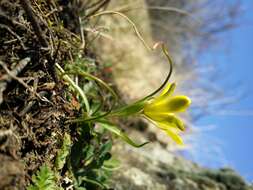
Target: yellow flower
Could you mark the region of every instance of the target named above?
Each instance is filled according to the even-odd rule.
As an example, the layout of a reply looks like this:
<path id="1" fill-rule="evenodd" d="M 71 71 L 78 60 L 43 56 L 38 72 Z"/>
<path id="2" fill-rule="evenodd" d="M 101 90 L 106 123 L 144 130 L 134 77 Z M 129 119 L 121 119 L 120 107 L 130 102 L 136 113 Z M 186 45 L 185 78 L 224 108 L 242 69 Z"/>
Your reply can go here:
<path id="1" fill-rule="evenodd" d="M 180 136 L 179 135 L 180 131 L 184 131 L 184 125 L 183 123 L 179 118 L 175 116 L 175 113 L 182 112 L 186 110 L 189 106 L 191 104 L 191 100 L 186 96 L 181 95 L 175 96 L 171 96 L 172 92 L 173 93 L 176 86 L 175 83 L 172 83 L 167 86 L 158 97 L 156 97 L 146 103 L 144 106 L 143 112 L 146 117 L 154 122 L 159 128 L 163 130 L 178 144 L 183 144 L 183 142 Z"/>

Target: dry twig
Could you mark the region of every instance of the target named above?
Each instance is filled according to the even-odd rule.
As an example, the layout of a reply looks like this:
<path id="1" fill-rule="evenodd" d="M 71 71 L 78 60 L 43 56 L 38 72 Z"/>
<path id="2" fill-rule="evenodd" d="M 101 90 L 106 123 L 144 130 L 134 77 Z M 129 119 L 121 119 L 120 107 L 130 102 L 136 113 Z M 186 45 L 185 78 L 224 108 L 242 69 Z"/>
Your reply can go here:
<path id="1" fill-rule="evenodd" d="M 6 88 L 7 88 L 7 84 L 13 79 L 18 79 L 20 83 L 20 81 L 21 80 L 16 77 L 26 66 L 30 61 L 30 58 L 27 57 L 27 58 L 22 59 L 16 66 L 12 71 L 9 70 L 5 64 L 1 61 L 0 60 L 0 64 L 7 73 L 8 74 L 3 75 L 0 79 L 0 104 L 2 103 L 3 99 L 3 93 Z M 24 83 L 23 85 L 25 84 L 25 87 L 27 87 L 27 85 L 22 81 L 21 83 Z"/>
<path id="2" fill-rule="evenodd" d="M 39 22 L 37 18 L 32 9 L 30 2 L 27 0 L 22 0 L 21 2 L 22 6 L 26 13 L 29 19 L 30 20 L 35 33 L 38 38 L 40 43 L 42 47 L 50 51 L 49 45 L 45 37 L 39 24 Z M 55 69 L 53 60 L 51 56 L 50 52 L 48 52 L 46 55 L 47 61 L 46 68 L 48 72 L 57 84 L 58 80 Z"/>

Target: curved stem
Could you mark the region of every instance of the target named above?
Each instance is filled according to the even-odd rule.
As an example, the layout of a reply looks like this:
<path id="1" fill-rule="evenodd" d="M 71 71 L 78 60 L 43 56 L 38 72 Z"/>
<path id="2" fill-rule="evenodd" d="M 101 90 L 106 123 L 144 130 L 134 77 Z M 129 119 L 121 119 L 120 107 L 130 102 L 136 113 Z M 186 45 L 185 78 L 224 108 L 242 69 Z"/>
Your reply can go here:
<path id="1" fill-rule="evenodd" d="M 95 115 L 104 105 L 105 100 L 104 97 L 100 92 L 101 91 L 97 92 L 100 94 L 101 100 L 99 106 L 93 111 L 91 115 Z"/>
<path id="2" fill-rule="evenodd" d="M 109 84 L 107 84 L 102 80 L 97 77 L 95 77 L 95 76 L 88 73 L 87 72 L 78 70 L 78 68 L 73 67 L 74 71 L 68 71 L 63 74 L 73 74 L 73 75 L 75 74 L 80 75 L 84 77 L 88 78 L 97 82 L 100 84 L 110 92 L 113 96 L 115 100 L 118 100 L 118 96 L 117 95 L 112 88 L 107 85 Z"/>
<path id="3" fill-rule="evenodd" d="M 89 116 L 90 108 L 89 103 L 87 98 L 82 89 L 77 85 L 75 83 L 65 72 L 61 66 L 57 63 L 55 64 L 57 68 L 61 73 L 63 75 L 63 79 L 65 80 L 78 92 L 82 99 L 85 105 L 86 109 L 86 110 Z"/>
<path id="4" fill-rule="evenodd" d="M 172 74 L 173 70 L 173 63 L 172 58 L 171 58 L 165 45 L 163 44 L 162 43 L 162 48 L 163 52 L 167 59 L 170 66 L 170 69 L 168 74 L 165 80 L 161 86 L 156 90 L 152 93 L 145 97 L 145 99 L 148 98 L 152 97 L 154 95 L 164 88 L 165 86 L 168 82 Z"/>
<path id="5" fill-rule="evenodd" d="M 111 106 L 109 110 L 106 112 L 102 114 L 97 116 L 91 117 L 85 119 L 81 118 L 81 119 L 68 120 L 67 123 L 85 122 L 93 121 L 104 117 L 110 114 L 114 107 L 117 100 L 118 100 L 118 96 L 117 95 L 112 88 L 107 85 L 104 81 L 86 72 L 82 71 L 79 70 L 79 71 L 74 68 L 74 71 L 68 72 L 63 73 L 66 74 L 77 74 L 82 76 L 88 78 L 97 82 L 107 89 L 113 96 L 114 97 L 114 101 Z"/>
<path id="6" fill-rule="evenodd" d="M 167 49 L 164 43 L 162 43 L 162 50 L 167 59 L 170 66 L 170 69 L 168 74 L 166 78 L 160 87 L 153 92 L 142 99 L 137 101 L 138 102 L 134 102 L 137 103 L 143 101 L 152 97 L 153 96 L 165 87 L 169 80 L 172 74 L 173 70 L 173 63 L 172 59 L 169 54 Z"/>
<path id="7" fill-rule="evenodd" d="M 120 12 L 124 12 L 137 11 L 143 10 L 143 11 L 147 10 L 156 11 L 162 11 L 173 12 L 190 17 L 191 18 L 195 21 L 200 24 L 202 23 L 201 20 L 194 16 L 193 13 L 187 11 L 179 8 L 168 6 L 146 6 L 148 7 L 141 6 L 137 6 L 137 5 L 130 7 L 132 5 L 128 6 L 122 7 L 116 10 L 116 11 Z"/>
<path id="8" fill-rule="evenodd" d="M 108 14 L 110 15 L 115 14 L 120 16 L 128 21 L 132 26 L 137 36 L 143 44 L 148 50 L 152 50 L 152 49 L 145 41 L 137 28 L 133 21 L 124 14 L 120 12 L 114 11 L 102 11 L 104 12 L 100 12 L 93 15 L 88 18 L 91 18 L 104 15 L 108 15 Z"/>

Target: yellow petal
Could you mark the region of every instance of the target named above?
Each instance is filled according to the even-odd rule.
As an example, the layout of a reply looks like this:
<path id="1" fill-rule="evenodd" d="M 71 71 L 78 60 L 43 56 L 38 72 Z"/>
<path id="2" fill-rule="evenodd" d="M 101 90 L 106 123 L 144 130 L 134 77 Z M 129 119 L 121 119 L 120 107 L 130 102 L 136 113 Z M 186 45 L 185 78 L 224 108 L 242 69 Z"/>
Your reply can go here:
<path id="1" fill-rule="evenodd" d="M 177 144 L 182 145 L 184 144 L 182 138 L 176 133 L 171 130 L 166 130 L 167 135 L 171 137 Z"/>
<path id="2" fill-rule="evenodd" d="M 185 129 L 183 122 L 178 118 L 174 115 L 172 114 L 170 114 L 166 117 L 168 118 L 164 121 L 162 121 L 168 124 L 171 124 L 182 131 L 186 130 Z"/>
<path id="3" fill-rule="evenodd" d="M 170 84 L 168 84 L 163 90 L 160 94 L 160 95 L 156 97 L 151 101 L 149 103 L 151 102 L 155 104 L 158 103 L 164 99 L 164 98 L 169 97 L 170 97 L 170 96 L 174 91 L 176 87 L 176 84 L 174 83 Z"/>
<path id="4" fill-rule="evenodd" d="M 164 130 L 171 129 L 175 131 L 175 132 L 184 131 L 185 129 L 183 124 L 180 120 L 179 122 L 181 123 L 177 124 L 179 123 L 175 123 L 179 121 L 174 122 L 164 121 L 161 122 L 156 122 L 158 123 L 158 127 Z"/>
<path id="5" fill-rule="evenodd" d="M 168 113 L 156 112 L 146 112 L 144 108 L 144 115 L 145 115 L 151 119 L 155 121 L 161 122 L 162 121 L 166 120 L 167 116 L 168 118 Z"/>
<path id="6" fill-rule="evenodd" d="M 147 113 L 160 113 L 158 112 L 165 113 L 169 113 L 180 112 L 184 111 L 188 108 L 191 103 L 191 100 L 186 96 L 181 95 L 181 96 L 168 97 L 160 98 L 158 99 L 160 100 L 155 100 L 150 103 L 147 103 L 144 107 L 144 112 Z"/>
<path id="7" fill-rule="evenodd" d="M 170 127 L 177 128 L 183 131 L 185 129 L 184 126 L 183 122 L 173 114 L 161 113 L 160 112 L 156 113 L 151 112 L 151 113 L 148 112 L 143 114 L 147 115 L 146 116 L 153 120 L 157 122 L 161 125 L 169 126 Z"/>
<path id="8" fill-rule="evenodd" d="M 159 96 L 162 96 L 166 94 L 168 96 L 170 96 L 174 91 L 176 87 L 176 84 L 174 83 L 170 83 L 172 84 L 168 84 L 163 90 Z"/>
<path id="9" fill-rule="evenodd" d="M 184 144 L 182 138 L 178 135 L 180 132 L 180 130 L 172 125 L 167 124 L 159 122 L 157 122 L 157 126 L 161 129 L 165 131 L 167 135 L 171 137 L 177 144 L 182 145 Z"/>
<path id="10" fill-rule="evenodd" d="M 175 96 L 170 99 L 167 103 L 166 105 L 168 110 L 169 108 L 171 111 L 172 112 L 179 112 L 184 111 L 190 106 L 191 102 L 190 98 L 189 98 L 186 96 L 180 95 L 182 96 Z"/>

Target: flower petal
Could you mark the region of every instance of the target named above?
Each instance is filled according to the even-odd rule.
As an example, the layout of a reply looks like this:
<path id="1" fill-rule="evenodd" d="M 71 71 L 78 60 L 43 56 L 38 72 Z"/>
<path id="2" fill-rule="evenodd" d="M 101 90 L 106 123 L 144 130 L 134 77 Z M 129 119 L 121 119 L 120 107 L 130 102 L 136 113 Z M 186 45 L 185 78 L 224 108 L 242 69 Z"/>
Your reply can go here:
<path id="1" fill-rule="evenodd" d="M 159 123 L 159 125 L 165 125 L 165 126 L 181 129 L 179 130 L 184 131 L 185 128 L 183 122 L 177 117 L 173 114 L 161 113 L 160 112 L 156 113 L 150 113 L 148 112 L 144 114 L 146 115 L 146 116 L 155 121 Z M 166 128 L 168 127 L 164 127 Z"/>
<path id="2" fill-rule="evenodd" d="M 176 87 L 176 84 L 174 83 L 170 83 L 172 84 L 168 84 L 163 90 L 159 96 L 164 96 L 162 95 L 170 96 L 174 91 Z"/>
<path id="3" fill-rule="evenodd" d="M 171 137 L 176 143 L 180 145 L 184 145 L 182 138 L 176 133 L 171 130 L 166 130 L 167 135 Z"/>
<path id="4" fill-rule="evenodd" d="M 169 84 L 163 89 L 163 90 L 160 94 L 160 95 L 156 97 L 147 103 L 151 104 L 155 104 L 158 103 L 164 99 L 164 98 L 169 97 L 170 97 L 170 96 L 174 91 L 176 87 L 176 84 L 175 83 Z"/>
<path id="5" fill-rule="evenodd" d="M 188 96 L 179 95 L 181 96 L 176 96 L 172 97 L 166 104 L 167 108 L 168 109 L 172 110 L 169 112 L 179 112 L 184 111 L 190 106 L 191 102 L 190 98 L 186 97 Z"/>
<path id="6" fill-rule="evenodd" d="M 181 129 L 179 130 L 184 131 L 185 129 L 183 122 L 178 118 L 174 115 L 172 114 L 170 114 L 166 117 L 168 118 L 164 121 L 162 121 L 169 124 L 170 123 L 174 126 L 176 126 L 176 128 Z"/>
<path id="7" fill-rule="evenodd" d="M 162 121 L 166 120 L 166 119 L 168 115 L 168 113 L 156 112 L 146 112 L 144 109 L 144 114 L 149 118 L 155 121 L 161 122 Z"/>
<path id="8" fill-rule="evenodd" d="M 160 113 L 158 112 L 165 113 L 172 113 L 185 111 L 189 106 L 191 104 L 191 100 L 186 96 L 181 95 L 179 96 L 169 97 L 165 97 L 161 99 L 161 97 L 160 96 L 159 100 L 155 100 L 151 102 L 146 104 L 144 107 L 144 113 Z"/>
<path id="9" fill-rule="evenodd" d="M 167 135 L 171 137 L 177 144 L 182 145 L 183 145 L 183 140 L 181 138 L 178 134 L 180 133 L 180 131 L 179 127 L 174 124 L 167 122 L 156 122 L 155 125 L 156 123 L 157 127 L 163 130 L 167 133 Z"/>

